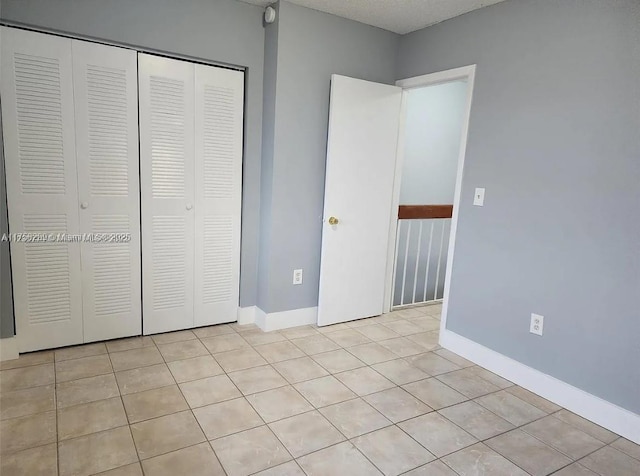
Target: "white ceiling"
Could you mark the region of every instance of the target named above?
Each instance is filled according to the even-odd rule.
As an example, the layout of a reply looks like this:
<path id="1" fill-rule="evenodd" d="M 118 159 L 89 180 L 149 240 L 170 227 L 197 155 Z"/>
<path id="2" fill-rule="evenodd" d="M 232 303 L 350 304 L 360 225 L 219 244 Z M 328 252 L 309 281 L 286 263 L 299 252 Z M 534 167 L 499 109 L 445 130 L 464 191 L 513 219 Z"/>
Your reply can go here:
<path id="1" fill-rule="evenodd" d="M 454 17 L 505 0 L 287 0 L 289 2 L 357 21 L 401 34 L 405 34 Z M 241 0 L 255 5 L 266 6 L 276 1 L 274 0 Z"/>

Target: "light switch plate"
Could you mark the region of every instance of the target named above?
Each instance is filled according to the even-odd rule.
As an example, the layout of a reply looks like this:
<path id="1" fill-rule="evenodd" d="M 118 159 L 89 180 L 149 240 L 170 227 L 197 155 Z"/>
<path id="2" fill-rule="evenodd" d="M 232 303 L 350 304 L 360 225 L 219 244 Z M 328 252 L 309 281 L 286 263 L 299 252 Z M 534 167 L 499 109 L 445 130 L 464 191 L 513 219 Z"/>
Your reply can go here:
<path id="1" fill-rule="evenodd" d="M 485 190 L 485 188 L 476 188 L 475 191 L 474 199 L 473 204 L 476 206 L 483 206 L 484 202 Z"/>

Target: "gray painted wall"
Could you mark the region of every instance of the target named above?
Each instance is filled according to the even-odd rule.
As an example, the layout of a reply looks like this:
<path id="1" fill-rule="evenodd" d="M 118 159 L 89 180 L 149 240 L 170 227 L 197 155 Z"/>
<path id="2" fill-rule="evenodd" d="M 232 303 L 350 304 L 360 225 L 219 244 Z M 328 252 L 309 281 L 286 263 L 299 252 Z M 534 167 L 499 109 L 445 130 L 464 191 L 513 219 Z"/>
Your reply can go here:
<path id="1" fill-rule="evenodd" d="M 244 166 L 243 171 L 243 208 L 240 300 L 242 306 L 255 305 L 256 295 L 260 210 L 260 179 L 264 35 L 262 23 L 263 8 L 232 0 L 111 0 L 89 1 L 63 0 L 2 0 L 2 18 L 43 27 L 187 55 L 248 67 L 246 98 Z"/>
<path id="2" fill-rule="evenodd" d="M 259 307 L 266 313 L 317 306 L 324 189 L 325 162 L 330 84 L 330 75 L 334 73 L 391 84 L 395 79 L 395 64 L 398 41 L 398 35 L 373 27 L 281 1 L 278 26 L 275 112 L 270 204 L 263 193 L 263 221 L 261 225 L 261 236 L 269 240 L 268 251 L 261 258 Z M 304 284 L 292 286 L 292 273 L 295 268 L 304 268 Z"/>
<path id="3" fill-rule="evenodd" d="M 640 285 L 640 5 L 637 0 L 548 0 L 542 1 L 510 0 L 402 37 L 396 75 L 401 78 L 477 63 L 475 90 L 471 115 L 447 326 L 452 331 L 636 413 L 640 413 L 640 314 L 638 300 Z M 546 316 L 543 338 L 528 333 L 531 311 Z M 472 207 L 473 190 L 476 186 L 486 187 L 485 207 Z"/>
<path id="4" fill-rule="evenodd" d="M 9 242 L 2 241 L 0 244 L 0 281 L 1 285 L 0 294 L 0 338 L 11 337 L 15 334 L 14 314 L 12 290 L 12 283 L 10 261 L 10 246 Z M 3 149 L 1 139 L 0 142 L 0 236 L 8 232 L 8 222 L 6 192 L 6 179 L 5 174 Z M 0 140 L 2 137 L 2 123 L 0 117 Z"/>

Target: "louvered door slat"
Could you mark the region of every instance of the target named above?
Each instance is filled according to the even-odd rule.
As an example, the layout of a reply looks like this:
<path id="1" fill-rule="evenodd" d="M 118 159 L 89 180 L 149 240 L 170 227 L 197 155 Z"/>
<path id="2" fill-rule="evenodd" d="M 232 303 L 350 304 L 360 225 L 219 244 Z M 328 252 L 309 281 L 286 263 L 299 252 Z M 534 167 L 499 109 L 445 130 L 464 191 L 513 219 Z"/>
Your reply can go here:
<path id="1" fill-rule="evenodd" d="M 2 27 L 2 58 L 1 71 L 2 118 L 5 153 L 10 232 L 15 233 L 78 233 L 76 156 L 74 136 L 74 124 L 71 40 L 6 27 Z M 12 243 L 11 252 L 17 341 L 21 352 L 81 343 L 83 339 L 80 252 L 78 244 L 40 242 L 36 243 Z"/>
<path id="2" fill-rule="evenodd" d="M 73 40 L 77 154 L 78 158 L 79 201 L 85 204 L 80 211 L 80 225 L 82 232 L 100 234 L 130 234 L 130 242 L 82 243 L 84 338 L 87 342 L 141 334 L 141 286 L 140 229 L 137 75 L 137 57 L 134 51 L 108 46 Z"/>

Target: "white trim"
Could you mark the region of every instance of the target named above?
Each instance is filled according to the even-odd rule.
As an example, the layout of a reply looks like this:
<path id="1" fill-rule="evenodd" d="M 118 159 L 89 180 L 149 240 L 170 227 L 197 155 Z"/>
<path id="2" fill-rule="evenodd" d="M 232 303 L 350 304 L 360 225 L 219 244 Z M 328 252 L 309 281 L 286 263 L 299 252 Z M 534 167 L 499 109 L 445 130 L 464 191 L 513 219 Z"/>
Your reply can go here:
<path id="1" fill-rule="evenodd" d="M 256 319 L 256 312 L 257 306 L 250 306 L 248 307 L 238 307 L 237 318 L 237 323 L 240 325 L 244 325 L 254 323 Z"/>
<path id="2" fill-rule="evenodd" d="M 318 307 L 303 308 L 285 311 L 270 313 L 266 313 L 261 309 L 256 306 L 255 319 L 256 325 L 266 332 L 288 328 L 306 325 L 316 324 L 317 320 L 317 315 Z"/>
<path id="3" fill-rule="evenodd" d="M 454 196 L 453 211 L 450 228 L 449 242 L 443 299 L 440 331 L 441 335 L 445 331 L 447 318 L 449 294 L 455 246 L 455 242 L 461 197 L 463 176 L 472 101 L 474 87 L 476 64 L 462 67 L 400 80 L 396 81 L 396 85 L 406 90 L 466 79 L 467 83 L 467 98 L 463 120 L 463 125 L 461 137 Z M 399 200 L 400 186 L 400 180 L 396 179 L 398 202 L 394 202 L 396 213 Z M 388 286 L 393 286 L 393 277 L 387 280 Z M 395 233 L 392 241 L 395 249 Z M 395 231 L 397 219 L 392 226 Z M 393 263 L 387 267 L 393 269 Z M 385 296 L 391 290 L 385 290 Z M 402 160 L 398 157 L 397 162 Z M 394 201 L 396 196 L 394 191 Z"/>
<path id="4" fill-rule="evenodd" d="M 440 333 L 440 345 L 485 368 L 557 404 L 587 419 L 636 443 L 640 444 L 640 416 L 605 400 L 501 354 L 446 329 Z"/>
<path id="5" fill-rule="evenodd" d="M 5 338 L 0 339 L 0 361 L 13 360 L 19 358 L 18 344 L 17 339 L 14 335 L 13 337 Z"/>

